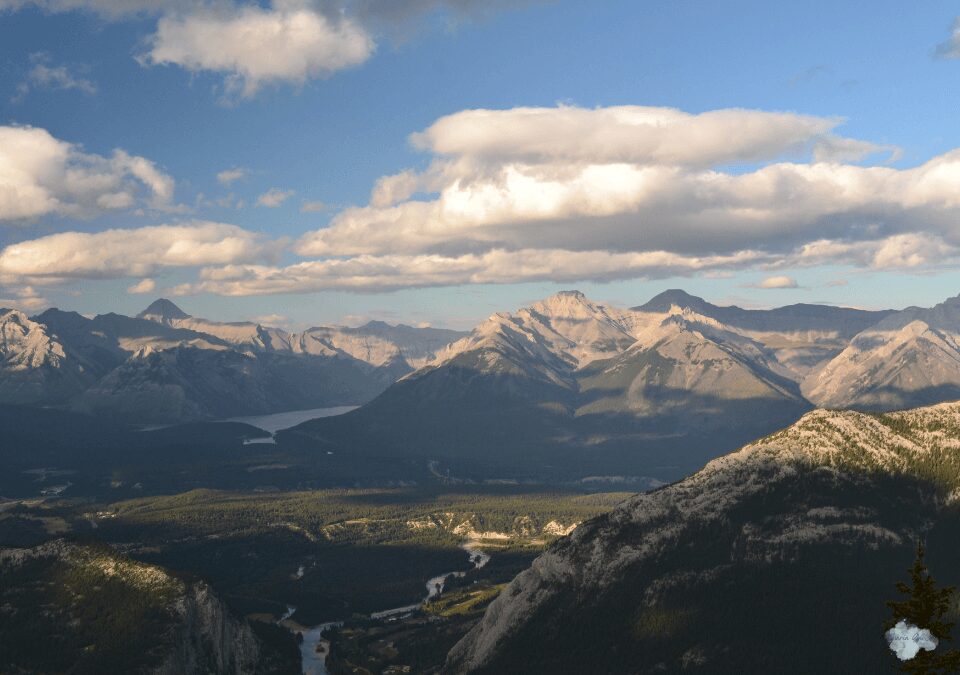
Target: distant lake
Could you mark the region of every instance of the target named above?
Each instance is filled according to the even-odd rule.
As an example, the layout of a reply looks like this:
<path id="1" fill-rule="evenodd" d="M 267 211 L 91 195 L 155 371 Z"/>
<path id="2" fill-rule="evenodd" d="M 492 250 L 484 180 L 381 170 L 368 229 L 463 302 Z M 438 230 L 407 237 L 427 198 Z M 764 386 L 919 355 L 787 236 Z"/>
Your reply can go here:
<path id="1" fill-rule="evenodd" d="M 274 435 L 277 431 L 295 426 L 311 419 L 341 415 L 354 410 L 360 406 L 339 406 L 337 407 L 290 411 L 273 414 L 231 418 L 223 421 L 244 423 L 264 430 Z"/>

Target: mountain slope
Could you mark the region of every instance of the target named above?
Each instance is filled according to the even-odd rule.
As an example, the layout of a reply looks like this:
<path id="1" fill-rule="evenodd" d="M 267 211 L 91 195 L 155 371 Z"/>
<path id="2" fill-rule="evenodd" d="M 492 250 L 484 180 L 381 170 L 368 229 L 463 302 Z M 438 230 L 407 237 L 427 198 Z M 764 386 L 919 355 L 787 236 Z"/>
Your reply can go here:
<path id="1" fill-rule="evenodd" d="M 0 669 L 4 672 L 60 672 L 83 673 L 136 672 L 163 674 L 275 672 L 284 659 L 265 650 L 248 623 L 234 617 L 205 583 L 180 581 L 159 568 L 123 558 L 104 546 L 82 546 L 58 540 L 30 549 L 0 549 L 0 577 L 5 598 L 0 613 Z"/>
<path id="2" fill-rule="evenodd" d="M 665 424 L 679 417 L 683 422 L 714 426 L 743 426 L 745 415 L 761 416 L 773 423 L 788 423 L 809 407 L 789 373 L 763 346 L 702 317 L 687 315 L 671 315 L 659 325 L 642 333 L 635 344 L 614 359 L 592 364 L 579 377 L 582 397 L 590 400 L 578 409 L 578 415 L 626 412 L 645 418 L 656 418 L 658 424 Z"/>
<path id="3" fill-rule="evenodd" d="M 636 341 L 630 332 L 630 320 L 628 314 L 592 302 L 578 291 L 563 291 L 519 311 L 515 314 L 497 313 L 475 328 L 470 335 L 454 343 L 439 353 L 431 366 L 440 366 L 462 354 L 482 350 L 525 352 L 530 358 L 524 360 L 539 360 L 554 373 L 553 379 L 565 380 L 565 372 L 594 360 L 614 356 Z"/>
<path id="4" fill-rule="evenodd" d="M 351 359 L 294 356 L 287 354 L 247 354 L 232 350 L 211 350 L 188 346 L 160 350 L 143 348 L 82 393 L 72 404 L 77 411 L 116 417 L 127 422 L 148 423 L 167 423 L 186 420 L 257 414 L 340 405 L 359 404 L 372 398 L 390 383 L 362 363 Z"/>
<path id="5" fill-rule="evenodd" d="M 77 410 L 110 416 L 131 423 L 160 423 L 365 403 L 413 369 L 412 364 L 426 364 L 442 346 L 462 336 L 461 332 L 372 322 L 358 328 L 320 327 L 299 334 L 254 323 L 220 323 L 192 317 L 169 300 L 159 298 L 134 318 L 112 313 L 90 318 L 52 308 L 31 319 L 12 309 L 0 313 L 0 402 L 27 404 L 67 404 Z"/>
<path id="6" fill-rule="evenodd" d="M 893 585 L 905 575 L 918 536 L 928 539 L 929 563 L 940 583 L 955 583 L 958 577 L 960 520 L 955 502 L 960 491 L 960 403 L 880 416 L 814 410 L 792 426 L 713 462 L 688 479 L 629 500 L 608 515 L 583 524 L 540 557 L 502 592 L 479 623 L 449 654 L 446 673 L 661 672 L 730 673 L 893 672 L 895 663 L 882 639 L 881 623 L 889 617 L 883 601 L 897 597 Z"/>
<path id="7" fill-rule="evenodd" d="M 378 367 L 402 359 L 413 369 L 428 364 L 441 349 L 464 336 L 464 332 L 445 329 L 428 328 L 417 328 L 401 324 L 395 326 L 379 321 L 371 321 L 359 327 L 335 326 L 313 327 L 301 333 L 294 333 L 289 336 L 291 349 L 296 352 L 313 353 L 319 347 L 346 354 Z"/>
<path id="8" fill-rule="evenodd" d="M 397 363 L 401 358 L 409 364 L 407 371 L 426 364 L 440 349 L 463 336 L 463 332 L 443 329 L 410 327 L 402 324 L 394 326 L 378 321 L 371 321 L 361 327 L 331 326 L 314 327 L 302 332 L 292 332 L 251 322 L 221 323 L 191 316 L 169 300 L 161 298 L 155 301 L 136 317 L 174 328 L 186 329 L 214 336 L 237 347 L 258 351 L 272 351 L 319 356 L 348 356 L 377 367 Z"/>
<path id="9" fill-rule="evenodd" d="M 801 384 L 807 398 L 819 406 L 835 408 L 845 407 L 868 410 L 888 410 L 932 403 L 960 397 L 960 296 L 948 300 L 930 309 L 910 308 L 894 314 L 854 337 L 846 348 L 833 359 L 807 376 Z"/>
<path id="10" fill-rule="evenodd" d="M 96 378 L 89 370 L 89 364 L 77 354 L 72 353 L 62 342 L 43 325 L 31 320 L 20 311 L 0 308 L 0 403 L 45 404 L 61 402 L 80 392 Z"/>
<path id="11" fill-rule="evenodd" d="M 734 306 L 718 306 L 678 289 L 671 289 L 655 296 L 645 304 L 632 308 L 634 312 L 659 313 L 669 312 L 671 307 L 687 308 L 697 313 L 714 319 L 730 327 L 759 332 L 831 331 L 842 337 L 850 337 L 892 314 L 892 310 L 871 311 L 825 305 L 797 304 L 766 310 L 749 310 Z"/>
<path id="12" fill-rule="evenodd" d="M 762 343 L 773 352 L 780 363 L 794 372 L 797 380 L 806 375 L 811 369 L 835 356 L 846 347 L 852 337 L 892 314 L 891 310 L 871 311 L 822 305 L 798 304 L 767 310 L 749 310 L 734 306 L 720 307 L 676 288 L 659 294 L 643 305 L 633 308 L 633 311 L 644 314 L 660 314 L 681 313 L 685 310 L 715 320 L 735 332 Z"/>
<path id="13" fill-rule="evenodd" d="M 361 452 L 501 467 L 493 476 L 530 472 L 533 476 L 570 479 L 606 473 L 674 478 L 703 464 L 705 450 L 721 441 L 721 452 L 792 421 L 808 408 L 790 374 L 763 345 L 733 332 L 715 320 L 684 310 L 679 314 L 640 314 L 601 306 L 575 291 L 564 291 L 512 314 L 496 313 L 467 336 L 442 350 L 433 362 L 400 380 L 372 402 L 348 415 L 305 423 L 295 434 Z"/>

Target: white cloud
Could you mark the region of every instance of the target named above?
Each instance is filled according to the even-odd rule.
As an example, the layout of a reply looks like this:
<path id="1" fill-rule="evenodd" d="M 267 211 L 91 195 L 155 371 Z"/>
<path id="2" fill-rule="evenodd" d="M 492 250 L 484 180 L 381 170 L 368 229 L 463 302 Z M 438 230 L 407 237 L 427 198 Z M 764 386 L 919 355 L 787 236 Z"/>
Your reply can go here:
<path id="1" fill-rule="evenodd" d="M 329 206 L 325 203 L 321 201 L 310 201 L 306 200 L 301 203 L 300 210 L 301 213 L 316 213 L 323 212 L 329 209 Z"/>
<path id="2" fill-rule="evenodd" d="M 943 58 L 956 59 L 960 58 L 960 18 L 957 18 L 954 22 L 952 27 L 951 36 L 937 47 L 936 54 Z"/>
<path id="3" fill-rule="evenodd" d="M 222 171 L 217 174 L 217 179 L 220 184 L 224 186 L 229 186 L 233 183 L 246 177 L 248 172 L 247 170 L 239 167 L 233 168 Z"/>
<path id="4" fill-rule="evenodd" d="M 927 267 L 956 265 L 960 260 L 960 249 L 924 240 L 895 236 L 869 241 L 820 240 L 783 253 L 746 249 L 725 255 L 686 255 L 665 251 L 613 252 L 602 250 L 578 251 L 536 248 L 513 250 L 494 249 L 482 252 L 453 255 L 434 254 L 364 254 L 348 257 L 306 261 L 286 266 L 240 264 L 203 268 L 198 282 L 183 284 L 175 289 L 176 294 L 211 293 L 232 296 L 263 295 L 334 290 L 364 292 L 377 292 L 408 288 L 478 284 L 504 284 L 549 281 L 558 282 L 594 281 L 603 282 L 627 279 L 653 279 L 680 276 L 728 276 L 731 270 L 801 268 L 840 264 L 887 271 L 909 271 L 921 264 L 915 256 L 923 254 L 922 264 Z M 799 288 L 795 278 L 775 274 L 750 287 L 764 289 L 784 289 Z"/>
<path id="5" fill-rule="evenodd" d="M 7 288 L 0 287 L 0 308 L 17 308 L 29 312 L 33 312 L 44 308 L 49 305 L 49 301 L 39 292 L 31 286 L 25 286 L 21 287 Z"/>
<path id="6" fill-rule="evenodd" d="M 405 172 L 378 180 L 368 206 L 347 208 L 335 216 L 329 226 L 303 236 L 296 249 L 303 256 L 377 255 L 389 252 L 458 254 L 492 249 L 562 248 L 571 250 L 666 251 L 696 255 L 729 254 L 749 247 L 782 252 L 800 243 L 848 237 L 869 239 L 921 231 L 960 242 L 954 223 L 960 214 L 960 150 L 949 152 L 912 169 L 844 164 L 840 160 L 879 150 L 881 146 L 834 136 L 837 119 L 737 110 L 689 115 L 674 110 L 624 107 L 593 110 L 561 108 L 462 112 L 442 119 L 414 138 L 415 143 L 438 154 L 424 173 Z M 811 160 L 784 161 L 778 157 L 804 149 Z"/>
<path id="7" fill-rule="evenodd" d="M 295 194 L 293 190 L 284 190 L 274 187 L 259 196 L 256 202 L 258 206 L 270 208 L 275 208 L 281 206 L 284 202 Z"/>
<path id="8" fill-rule="evenodd" d="M 795 262 L 802 265 L 845 264 L 881 270 L 905 270 L 929 268 L 955 263 L 960 255 L 960 244 L 947 242 L 942 236 L 924 233 L 906 233 L 879 239 L 862 241 L 821 239 L 803 245 L 793 257 Z"/>
<path id="9" fill-rule="evenodd" d="M 416 147 L 444 156 L 486 160 L 500 166 L 508 161 L 527 164 L 574 163 L 586 165 L 609 164 L 688 166 L 705 167 L 736 162 L 766 160 L 802 150 L 812 142 L 824 139 L 844 120 L 805 115 L 742 109 L 722 109 L 693 115 L 673 108 L 622 106 L 589 109 L 565 106 L 553 108 L 516 108 L 505 110 L 466 110 L 443 117 L 424 131 L 412 135 L 411 140 Z"/>
<path id="10" fill-rule="evenodd" d="M 153 279 L 145 278 L 127 288 L 127 292 L 133 294 L 146 294 L 154 292 L 156 288 L 156 283 Z"/>
<path id="11" fill-rule="evenodd" d="M 203 7 L 196 11 L 166 15 L 159 20 L 156 32 L 149 40 L 150 46 L 142 58 L 142 62 L 156 65 L 175 64 L 192 71 L 210 71 L 225 74 L 227 92 L 251 98 L 264 84 L 279 83 L 302 84 L 313 78 L 326 76 L 343 69 L 361 64 L 374 52 L 374 41 L 363 27 L 347 16 L 321 12 L 304 0 L 275 0 L 268 9 L 256 5 Z"/>
<path id="12" fill-rule="evenodd" d="M 871 142 L 854 139 L 831 136 L 819 140 L 813 148 L 813 159 L 818 162 L 835 162 L 839 163 L 853 161 L 859 161 L 867 157 L 881 153 L 887 153 L 889 162 L 895 161 L 901 157 L 901 150 L 893 146 L 876 144 Z"/>
<path id="13" fill-rule="evenodd" d="M 229 224 L 199 221 L 187 224 L 154 226 L 131 229 L 114 229 L 95 233 L 65 232 L 10 245 L 0 252 L 0 275 L 18 278 L 39 279 L 147 277 L 160 268 L 227 264 L 258 260 L 268 257 L 279 244 L 266 242 L 257 234 Z"/>
<path id="14" fill-rule="evenodd" d="M 157 208 L 169 207 L 174 193 L 174 181 L 147 159 L 116 150 L 108 157 L 82 152 L 77 146 L 55 138 L 44 129 L 30 127 L 0 126 L 0 221 L 26 219 L 51 214 L 78 216 L 91 216 L 105 211 L 130 208 L 142 202 Z"/>
<path id="15" fill-rule="evenodd" d="M 21 83 L 17 87 L 13 102 L 19 102 L 26 98 L 31 91 L 42 90 L 59 90 L 63 91 L 74 90 L 90 95 L 96 94 L 97 88 L 94 82 L 84 77 L 73 67 L 65 65 L 56 66 L 52 64 L 49 54 L 42 52 L 38 52 L 31 55 L 30 59 L 32 66 Z"/>
<path id="16" fill-rule="evenodd" d="M 755 286 L 756 288 L 765 289 L 794 289 L 798 288 L 798 284 L 796 280 L 788 276 L 772 276 L 764 279 Z"/>
<path id="17" fill-rule="evenodd" d="M 260 265 L 231 265 L 201 270 L 201 282 L 179 286 L 175 291 L 180 294 L 208 292 L 226 295 L 259 295 L 330 290 L 374 292 L 401 288 L 479 284 L 496 284 L 551 280 L 555 281 L 610 280 L 695 273 L 715 268 L 744 267 L 770 260 L 766 255 L 748 251 L 732 256 L 698 257 L 682 256 L 665 252 L 624 253 L 612 254 L 606 251 L 579 251 L 531 249 L 515 251 L 492 250 L 483 253 L 453 256 L 433 255 L 363 255 L 347 259 L 334 259 L 302 262 L 284 267 Z"/>

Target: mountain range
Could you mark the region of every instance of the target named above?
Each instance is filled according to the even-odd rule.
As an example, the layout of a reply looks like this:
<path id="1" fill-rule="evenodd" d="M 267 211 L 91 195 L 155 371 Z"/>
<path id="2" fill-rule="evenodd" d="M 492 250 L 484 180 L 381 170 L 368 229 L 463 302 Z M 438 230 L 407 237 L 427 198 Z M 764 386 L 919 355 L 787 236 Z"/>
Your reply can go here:
<path id="1" fill-rule="evenodd" d="M 320 326 L 296 333 L 252 322 L 221 323 L 190 316 L 169 300 L 159 299 L 135 317 L 107 314 L 90 318 L 53 308 L 31 318 L 16 310 L 0 310 L 0 403 L 52 405 L 135 423 L 166 423 L 342 405 L 364 405 L 348 415 L 314 420 L 280 436 L 288 442 L 351 448 L 360 453 L 439 460 L 454 475 L 523 473 L 527 468 L 558 477 L 601 475 L 681 477 L 715 455 L 791 423 L 813 407 L 884 411 L 960 398 L 960 296 L 930 308 L 879 311 L 801 304 L 768 310 L 721 307 L 679 290 L 669 290 L 636 307 L 622 309 L 596 303 L 577 291 L 565 291 L 512 313 L 495 313 L 469 333 L 372 322 L 360 327 Z"/>
<path id="2" fill-rule="evenodd" d="M 0 309 L 0 403 L 55 406 L 108 416 L 129 423 L 162 423 L 364 403 L 433 355 L 439 348 L 463 334 L 455 331 L 389 325 L 376 321 L 360 327 L 318 327 L 296 334 L 254 323 L 218 323 L 189 316 L 169 300 L 159 299 L 134 318 L 111 313 L 90 318 L 52 308 L 30 319 L 18 310 Z"/>
<path id="3" fill-rule="evenodd" d="M 567 478 L 595 473 L 637 474 L 669 480 L 687 474 L 710 458 L 793 422 L 820 400 L 804 394 L 832 363 L 838 370 L 845 350 L 864 332 L 899 313 L 801 304 L 767 311 L 720 307 L 673 289 L 635 308 L 619 309 L 595 303 L 578 291 L 565 291 L 513 313 L 496 313 L 465 337 L 442 349 L 431 363 L 407 375 L 359 410 L 340 417 L 309 421 L 285 435 L 287 439 L 303 438 L 383 455 L 423 456 L 445 461 L 453 472 L 488 474 L 498 466 L 503 476 L 533 471 L 535 477 Z"/>

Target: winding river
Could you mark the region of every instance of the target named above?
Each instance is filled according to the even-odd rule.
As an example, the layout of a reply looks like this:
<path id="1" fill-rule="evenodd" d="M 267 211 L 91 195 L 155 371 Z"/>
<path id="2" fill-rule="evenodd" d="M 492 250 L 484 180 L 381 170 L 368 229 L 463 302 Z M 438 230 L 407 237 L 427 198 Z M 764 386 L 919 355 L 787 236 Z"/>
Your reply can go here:
<path id="1" fill-rule="evenodd" d="M 341 625 L 342 621 L 330 622 L 311 627 L 302 627 L 291 619 L 297 608 L 288 605 L 287 611 L 277 623 L 284 626 L 295 634 L 300 633 L 303 639 L 300 645 L 303 675 L 327 675 L 326 662 L 330 646 L 329 641 L 323 637 L 323 633 L 330 629 Z M 417 610 L 425 603 L 437 598 L 443 591 L 446 580 L 449 576 L 463 577 L 468 570 L 458 570 L 431 577 L 425 584 L 427 593 L 424 599 L 419 603 L 374 612 L 369 615 L 371 619 L 379 619 L 403 616 Z M 479 569 L 486 565 L 491 558 L 489 554 L 481 550 L 476 542 L 471 541 L 461 545 L 462 549 L 467 552 L 473 569 Z"/>

